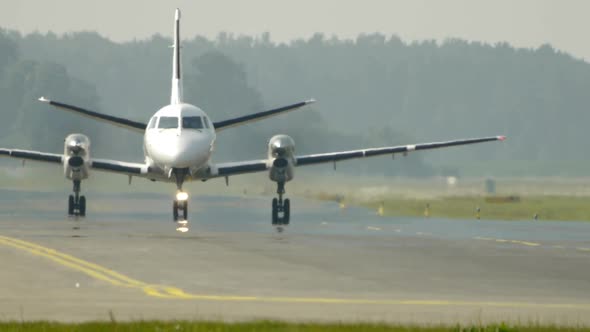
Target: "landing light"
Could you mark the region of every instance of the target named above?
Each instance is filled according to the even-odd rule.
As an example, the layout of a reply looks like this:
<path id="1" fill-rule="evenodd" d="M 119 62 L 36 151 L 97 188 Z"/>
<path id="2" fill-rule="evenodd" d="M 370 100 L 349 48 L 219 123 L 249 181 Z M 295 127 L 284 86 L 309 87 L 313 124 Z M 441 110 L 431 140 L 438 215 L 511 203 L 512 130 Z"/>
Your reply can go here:
<path id="1" fill-rule="evenodd" d="M 176 195 L 177 202 L 178 201 L 185 201 L 187 200 L 189 196 L 188 193 L 184 192 L 178 192 Z"/>

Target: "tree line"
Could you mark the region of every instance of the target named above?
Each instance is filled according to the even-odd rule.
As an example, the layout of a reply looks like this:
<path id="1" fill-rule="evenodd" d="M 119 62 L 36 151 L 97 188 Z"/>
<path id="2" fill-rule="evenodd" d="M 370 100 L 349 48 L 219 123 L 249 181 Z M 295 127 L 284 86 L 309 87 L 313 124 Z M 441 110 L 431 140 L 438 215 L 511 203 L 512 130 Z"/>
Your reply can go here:
<path id="1" fill-rule="evenodd" d="M 585 147 L 589 100 L 590 68 L 588 63 L 545 45 L 535 49 L 517 49 L 504 42 L 495 45 L 452 39 L 439 43 L 433 41 L 405 42 L 396 36 L 360 35 L 355 39 L 329 38 L 321 34 L 288 43 L 273 43 L 268 34 L 256 37 L 221 34 L 213 40 L 198 36 L 182 41 L 186 100 L 201 107 L 216 121 L 315 97 L 319 102 L 307 109 L 262 122 L 226 131 L 218 135 L 216 161 L 264 158 L 267 140 L 274 134 L 285 133 L 295 137 L 298 153 L 310 153 L 375 146 L 393 145 L 501 134 L 510 136 L 505 144 L 489 144 L 418 154 L 391 162 L 381 159 L 345 164 L 344 172 L 393 175 L 459 175 L 470 165 L 490 165 L 489 169 L 479 166 L 483 175 L 512 175 L 513 169 L 497 169 L 493 166 L 518 161 L 518 165 L 541 165 L 560 160 L 572 163 L 590 161 Z M 24 36 L 4 30 L 0 35 L 0 111 L 4 120 L 0 132 L 1 146 L 18 143 L 21 147 L 60 151 L 62 139 L 70 131 L 82 131 L 91 137 L 95 154 L 135 161 L 142 160 L 141 135 L 48 109 L 35 101 L 41 95 L 111 114 L 146 122 L 155 111 L 169 101 L 171 66 L 171 39 L 156 34 L 150 39 L 115 43 L 92 32 L 75 33 L 62 36 L 35 33 Z M 547 175 L 563 175 L 563 169 L 544 170 Z"/>

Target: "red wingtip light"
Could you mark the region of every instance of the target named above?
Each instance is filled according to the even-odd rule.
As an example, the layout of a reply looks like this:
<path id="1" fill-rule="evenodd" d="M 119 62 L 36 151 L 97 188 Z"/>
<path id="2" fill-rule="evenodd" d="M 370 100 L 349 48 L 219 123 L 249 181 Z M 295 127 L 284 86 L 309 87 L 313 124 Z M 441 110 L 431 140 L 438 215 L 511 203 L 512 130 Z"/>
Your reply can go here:
<path id="1" fill-rule="evenodd" d="M 498 136 L 497 139 L 501 141 L 502 141 L 506 140 L 506 136 Z"/>

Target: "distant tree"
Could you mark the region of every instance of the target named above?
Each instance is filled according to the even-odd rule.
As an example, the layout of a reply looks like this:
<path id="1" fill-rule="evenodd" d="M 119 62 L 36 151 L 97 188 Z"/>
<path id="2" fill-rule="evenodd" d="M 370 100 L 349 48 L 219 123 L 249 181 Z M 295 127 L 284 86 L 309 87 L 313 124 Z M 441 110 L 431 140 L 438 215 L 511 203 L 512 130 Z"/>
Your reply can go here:
<path id="1" fill-rule="evenodd" d="M 319 102 L 309 108 L 284 116 L 219 133 L 220 158 L 258 157 L 264 154 L 266 140 L 275 133 L 285 132 L 296 138 L 299 152 L 310 152 L 361 147 L 365 134 L 379 128 L 390 128 L 395 135 L 419 142 L 485 135 L 506 134 L 510 140 L 504 144 L 491 144 L 424 153 L 424 165 L 467 168 L 472 163 L 486 164 L 486 176 L 504 168 L 487 166 L 495 164 L 506 165 L 516 159 L 534 166 L 558 160 L 573 164 L 590 163 L 590 155 L 586 150 L 590 77 L 590 64 L 547 45 L 535 49 L 515 48 L 507 43 L 488 44 L 455 39 L 406 42 L 395 36 L 369 34 L 346 40 L 320 34 L 288 43 L 273 43 L 269 34 L 256 37 L 221 34 L 215 39 L 196 37 L 183 41 L 186 80 L 185 99 L 202 107 L 215 121 L 313 97 Z M 144 121 L 156 110 L 168 102 L 170 86 L 170 39 L 157 35 L 148 40 L 114 43 L 94 33 L 69 34 L 65 36 L 34 34 L 23 36 L 7 33 L 0 40 L 0 65 L 12 62 L 0 76 L 0 96 L 7 107 L 0 112 L 13 112 L 8 118 L 15 117 L 27 90 L 22 74 L 24 69 L 15 69 L 14 61 L 31 60 L 38 64 L 56 63 L 66 67 L 71 91 L 56 91 L 62 93 L 72 93 L 77 79 L 96 85 L 96 100 L 88 99 L 101 111 Z M 117 142 L 108 151 L 110 155 L 141 158 L 141 135 L 106 126 L 98 132 L 103 142 Z M 10 40 L 17 43 L 19 51 L 10 46 Z M 64 77 L 55 72 L 57 82 Z M 93 89 L 89 86 L 87 92 L 91 97 Z M 0 131 L 0 137 L 6 136 L 6 131 Z"/>
<path id="2" fill-rule="evenodd" d="M 217 52 L 210 52 L 195 58 L 192 62 L 192 66 L 186 70 L 184 95 L 187 102 L 197 105 L 203 108 L 214 122 L 263 110 L 262 98 L 257 90 L 249 86 L 245 72 L 242 66 L 232 60 L 224 54 Z M 218 139 L 218 157 L 222 159 L 250 158 L 260 157 L 264 152 L 264 134 L 256 131 L 254 126 L 238 127 L 219 134 Z M 258 151 L 258 155 L 253 155 L 253 151 Z"/>
<path id="3" fill-rule="evenodd" d="M 1 94 L 9 97 L 4 101 L 9 107 L 2 112 L 3 119 L 3 126 L 6 131 L 9 141 L 21 148 L 32 148 L 57 152 L 62 149 L 63 139 L 67 135 L 73 132 L 79 132 L 94 137 L 96 133 L 95 123 L 67 113 L 52 109 L 48 106 L 37 101 L 40 96 L 45 96 L 49 98 L 61 98 L 75 103 L 79 102 L 83 105 L 95 106 L 98 102 L 98 97 L 93 87 L 79 80 L 70 78 L 66 70 L 63 66 L 51 63 L 40 63 L 25 60 L 17 62 L 7 70 L 2 86 Z"/>
<path id="4" fill-rule="evenodd" d="M 0 77 L 2 77 L 3 70 L 17 61 L 18 57 L 18 48 L 17 44 L 15 40 L 16 35 L 11 36 L 7 31 L 0 29 Z"/>

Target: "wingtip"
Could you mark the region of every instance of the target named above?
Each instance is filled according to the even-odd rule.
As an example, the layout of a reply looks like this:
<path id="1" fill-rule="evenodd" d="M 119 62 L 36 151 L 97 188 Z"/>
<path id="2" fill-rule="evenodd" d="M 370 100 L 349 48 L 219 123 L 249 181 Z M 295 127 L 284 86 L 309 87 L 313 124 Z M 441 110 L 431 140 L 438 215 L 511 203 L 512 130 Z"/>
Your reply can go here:
<path id="1" fill-rule="evenodd" d="M 506 140 L 507 137 L 505 136 L 497 136 L 497 140 L 502 141 Z"/>
<path id="2" fill-rule="evenodd" d="M 40 96 L 42 97 L 38 98 L 38 101 L 46 103 L 50 103 L 50 100 L 44 97 L 44 96 Z"/>
<path id="3" fill-rule="evenodd" d="M 176 8 L 175 13 L 175 20 L 178 20 L 176 21 L 180 20 L 180 9 L 178 8 Z"/>
<path id="4" fill-rule="evenodd" d="M 316 102 L 316 99 L 312 98 L 310 99 L 305 101 L 305 104 L 311 104 Z"/>

